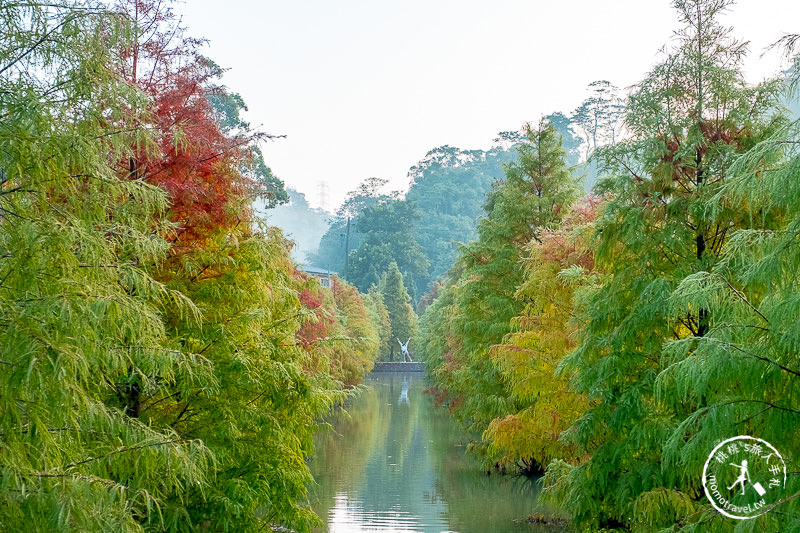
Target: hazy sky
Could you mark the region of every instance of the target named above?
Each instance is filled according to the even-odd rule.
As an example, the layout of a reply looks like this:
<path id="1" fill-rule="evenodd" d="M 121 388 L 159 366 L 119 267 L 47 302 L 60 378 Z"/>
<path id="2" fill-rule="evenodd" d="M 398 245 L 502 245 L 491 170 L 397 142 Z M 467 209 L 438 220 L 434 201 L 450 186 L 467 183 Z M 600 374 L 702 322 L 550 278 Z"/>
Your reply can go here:
<path id="1" fill-rule="evenodd" d="M 333 210 L 362 180 L 374 176 L 390 180 L 389 189 L 407 189 L 407 171 L 432 148 L 447 144 L 467 149 L 489 148 L 497 132 L 519 129 L 523 123 L 555 111 L 570 112 L 586 97 L 586 85 L 603 78 L 623 88 L 638 82 L 659 59 L 659 52 L 679 26 L 669 0 L 392 0 L 188 0 L 176 7 L 191 35 L 210 39 L 206 54 L 228 70 L 223 81 L 232 90 L 241 94 L 250 108 L 246 118 L 266 132 L 288 136 L 263 146 L 268 165 L 288 186 L 305 193 L 311 205 L 320 206 L 320 183 L 327 183 L 327 208 Z M 751 41 L 747 73 L 752 82 L 777 73 L 781 60 L 775 51 L 759 58 L 766 47 L 786 33 L 800 33 L 800 0 L 740 0 L 725 18 L 737 37 Z"/>

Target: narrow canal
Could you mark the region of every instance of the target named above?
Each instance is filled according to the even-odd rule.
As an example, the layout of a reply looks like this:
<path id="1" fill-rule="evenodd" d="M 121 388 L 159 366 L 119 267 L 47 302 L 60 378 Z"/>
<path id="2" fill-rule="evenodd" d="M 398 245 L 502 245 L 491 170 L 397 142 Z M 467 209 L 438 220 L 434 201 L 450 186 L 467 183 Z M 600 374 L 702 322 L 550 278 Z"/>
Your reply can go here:
<path id="1" fill-rule="evenodd" d="M 444 409 L 435 409 L 431 396 L 422 393 L 428 385 L 425 374 L 375 373 L 366 378 L 367 389 L 343 412 L 338 412 L 329 419 L 332 428 L 319 434 L 316 441 L 317 451 L 310 467 L 318 485 L 310 489 L 312 507 L 327 524 L 320 532 L 351 533 L 366 531 L 401 533 L 418 532 L 496 533 L 562 531 L 551 527 L 528 524 L 525 520 L 530 515 L 551 512 L 537 503 L 538 486 L 527 479 L 511 475 L 487 475 L 477 460 L 465 452 L 469 437 L 462 433 Z"/>

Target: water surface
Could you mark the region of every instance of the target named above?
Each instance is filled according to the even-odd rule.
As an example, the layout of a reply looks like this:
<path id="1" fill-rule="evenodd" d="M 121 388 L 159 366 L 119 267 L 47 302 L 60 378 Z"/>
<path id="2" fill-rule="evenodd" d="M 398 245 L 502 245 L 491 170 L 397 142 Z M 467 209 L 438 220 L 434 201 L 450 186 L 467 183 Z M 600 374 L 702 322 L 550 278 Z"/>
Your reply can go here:
<path id="1" fill-rule="evenodd" d="M 367 376 L 367 388 L 345 411 L 335 413 L 330 419 L 331 429 L 317 435 L 317 452 L 310 467 L 318 485 L 309 489 L 313 508 L 326 523 L 324 530 L 331 533 L 382 532 L 419 532 L 498 533 L 560 531 L 526 523 L 524 519 L 533 514 L 553 514 L 536 502 L 539 487 L 525 478 L 509 475 L 488 475 L 475 458 L 465 453 L 470 437 L 461 432 L 445 410 L 434 408 L 431 396 L 422 393 L 428 385 L 424 374 L 378 373 Z"/>

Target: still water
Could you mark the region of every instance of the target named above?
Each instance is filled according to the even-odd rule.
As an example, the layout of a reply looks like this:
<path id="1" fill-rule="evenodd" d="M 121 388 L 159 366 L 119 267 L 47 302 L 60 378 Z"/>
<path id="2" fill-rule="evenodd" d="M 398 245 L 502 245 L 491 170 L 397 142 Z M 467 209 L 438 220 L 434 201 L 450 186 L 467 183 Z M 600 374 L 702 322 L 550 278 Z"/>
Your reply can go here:
<path id="1" fill-rule="evenodd" d="M 313 508 L 326 523 L 324 530 L 331 533 L 382 532 L 421 532 L 496 533 L 561 531 L 553 528 L 528 524 L 524 521 L 529 515 L 542 513 L 551 515 L 552 511 L 537 504 L 538 486 L 524 478 L 511 475 L 487 475 L 475 458 L 466 454 L 466 446 L 470 438 L 461 432 L 443 409 L 434 408 L 431 396 L 422 393 L 428 385 L 425 374 L 375 373 L 366 378 L 367 389 L 344 411 L 336 413 L 329 421 L 333 428 L 319 434 L 316 440 L 317 452 L 310 466 L 318 485 L 309 490 Z"/>

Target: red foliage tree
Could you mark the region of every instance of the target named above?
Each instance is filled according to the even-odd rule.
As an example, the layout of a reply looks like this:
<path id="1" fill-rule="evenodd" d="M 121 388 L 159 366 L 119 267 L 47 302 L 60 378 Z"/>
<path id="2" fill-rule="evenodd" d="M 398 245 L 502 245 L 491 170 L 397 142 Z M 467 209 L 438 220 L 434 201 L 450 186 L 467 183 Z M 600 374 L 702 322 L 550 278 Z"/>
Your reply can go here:
<path id="1" fill-rule="evenodd" d="M 128 124 L 129 129 L 148 128 L 156 131 L 157 146 L 136 146 L 130 159 L 121 163 L 120 172 L 163 188 L 168 192 L 172 203 L 171 220 L 178 224 L 173 239 L 175 250 L 198 247 L 216 228 L 229 228 L 249 219 L 251 215 L 250 199 L 257 188 L 255 182 L 240 171 L 251 155 L 250 146 L 261 136 L 248 132 L 230 136 L 223 131 L 208 97 L 210 81 L 220 76 L 223 70 L 198 52 L 204 40 L 187 37 L 167 2 L 148 0 L 119 0 L 115 8 L 135 23 L 136 41 L 123 55 L 127 61 L 122 77 L 138 86 L 149 98 L 151 124 Z M 213 87 L 217 91 L 225 91 L 220 87 Z"/>
<path id="2" fill-rule="evenodd" d="M 297 342 L 310 352 L 313 345 L 322 339 L 328 338 L 334 331 L 336 320 L 332 311 L 325 306 L 326 290 L 308 275 L 296 270 L 295 275 L 301 285 L 299 292 L 299 299 L 302 306 L 306 309 L 311 311 L 313 315 L 305 320 L 296 335 Z"/>

